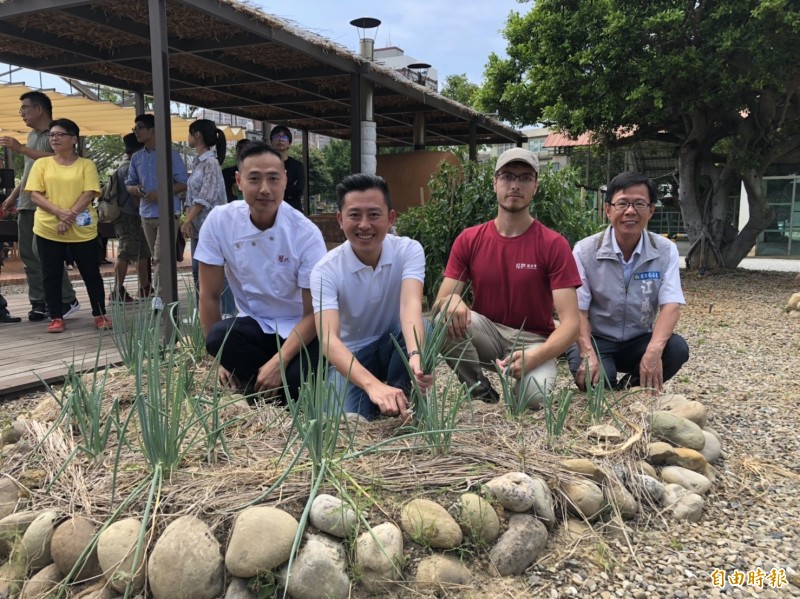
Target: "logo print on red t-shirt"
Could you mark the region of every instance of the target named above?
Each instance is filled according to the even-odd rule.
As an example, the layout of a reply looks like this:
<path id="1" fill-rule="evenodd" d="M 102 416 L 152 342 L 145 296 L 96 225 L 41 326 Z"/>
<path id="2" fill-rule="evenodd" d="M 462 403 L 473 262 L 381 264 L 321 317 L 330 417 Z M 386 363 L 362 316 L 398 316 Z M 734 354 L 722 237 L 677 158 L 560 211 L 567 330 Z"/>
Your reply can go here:
<path id="1" fill-rule="evenodd" d="M 527 263 L 519 262 L 515 264 L 515 266 L 517 270 L 537 270 L 538 266 L 536 263 Z"/>

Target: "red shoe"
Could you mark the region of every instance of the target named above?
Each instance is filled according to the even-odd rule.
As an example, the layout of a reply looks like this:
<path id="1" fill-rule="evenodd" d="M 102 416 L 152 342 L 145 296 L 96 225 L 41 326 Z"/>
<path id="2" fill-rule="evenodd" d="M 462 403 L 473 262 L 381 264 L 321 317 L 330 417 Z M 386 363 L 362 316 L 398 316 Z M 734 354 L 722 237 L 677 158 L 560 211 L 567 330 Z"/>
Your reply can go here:
<path id="1" fill-rule="evenodd" d="M 102 330 L 107 330 L 112 328 L 112 323 L 110 319 L 105 315 L 100 315 L 95 317 L 95 321 L 97 329 Z"/>
<path id="2" fill-rule="evenodd" d="M 109 301 L 114 302 L 118 302 L 127 304 L 135 302 L 134 298 L 128 294 L 128 292 L 123 288 L 118 291 L 112 291 L 109 296 Z"/>
<path id="3" fill-rule="evenodd" d="M 50 323 L 47 330 L 48 333 L 61 333 L 65 331 L 65 326 L 63 318 L 53 318 Z"/>

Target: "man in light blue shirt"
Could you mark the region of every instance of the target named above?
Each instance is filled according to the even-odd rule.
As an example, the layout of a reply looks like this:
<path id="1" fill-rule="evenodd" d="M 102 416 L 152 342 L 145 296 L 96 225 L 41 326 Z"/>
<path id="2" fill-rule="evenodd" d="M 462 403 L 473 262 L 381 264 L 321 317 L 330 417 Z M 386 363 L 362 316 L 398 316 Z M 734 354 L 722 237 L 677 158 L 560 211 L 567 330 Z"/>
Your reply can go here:
<path id="1" fill-rule="evenodd" d="M 161 240 L 159 228 L 159 209 L 157 191 L 157 157 L 162 154 L 157 154 L 155 146 L 155 127 L 154 116 L 150 114 L 141 114 L 136 117 L 134 130 L 137 140 L 144 144 L 144 148 L 133 154 L 126 181 L 127 191 L 139 200 L 139 212 L 142 219 L 142 226 L 153 260 L 154 267 L 157 267 Z M 171 148 L 173 175 L 173 204 L 176 221 L 175 232 L 179 229 L 177 220 L 181 212 L 181 203 L 177 194 L 185 190 L 188 177 L 188 173 L 180 154 Z M 174 237 L 170 242 L 175 243 Z"/>
<path id="2" fill-rule="evenodd" d="M 578 342 L 567 351 L 568 362 L 579 388 L 584 389 L 588 381 L 598 385 L 603 371 L 612 387 L 641 386 L 659 392 L 664 382 L 673 376 L 688 359 L 688 347 L 685 340 L 674 332 L 684 300 L 679 277 L 679 255 L 674 242 L 647 231 L 646 227 L 655 210 L 657 196 L 655 182 L 639 173 L 625 172 L 614 178 L 609 185 L 606 197 L 606 214 L 611 225 L 604 231 L 578 242 L 573 252 L 582 282 L 578 292 L 580 327 Z M 624 372 L 628 375 L 617 380 L 618 372 Z"/>

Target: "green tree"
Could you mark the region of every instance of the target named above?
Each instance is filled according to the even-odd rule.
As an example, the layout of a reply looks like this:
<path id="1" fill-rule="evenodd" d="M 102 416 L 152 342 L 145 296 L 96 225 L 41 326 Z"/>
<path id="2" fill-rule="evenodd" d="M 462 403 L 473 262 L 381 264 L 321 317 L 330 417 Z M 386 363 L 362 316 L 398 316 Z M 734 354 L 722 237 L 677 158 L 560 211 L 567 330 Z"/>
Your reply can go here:
<path id="1" fill-rule="evenodd" d="M 456 101 L 466 106 L 475 107 L 476 101 L 480 86 L 469 81 L 466 74 L 448 75 L 445 80 L 444 85 L 440 91 L 441 95 Z"/>
<path id="2" fill-rule="evenodd" d="M 122 138 L 117 135 L 107 135 L 103 136 L 94 136 L 86 138 L 86 148 L 85 157 L 93 160 L 101 177 L 101 181 L 108 177 L 115 169 L 124 154 L 124 144 Z"/>
<path id="3" fill-rule="evenodd" d="M 496 195 L 493 189 L 494 162 L 478 163 L 466 160 L 458 167 L 444 160 L 430 182 L 431 198 L 424 205 L 411 208 L 397 218 L 398 233 L 420 241 L 425 250 L 426 263 L 425 294 L 430 306 L 438 290 L 452 245 L 459 233 L 468 228 L 496 217 Z M 572 243 L 595 232 L 598 228 L 591 208 L 581 202 L 577 172 L 568 168 L 558 172 L 543 170 L 540 177 L 540 185 L 531 205 L 531 213 L 549 227 L 561 233 Z"/>
<path id="4" fill-rule="evenodd" d="M 324 198 L 330 194 L 333 184 L 330 170 L 328 166 L 323 152 L 317 148 L 311 147 L 309 150 L 309 179 L 307 187 L 308 191 L 308 197 L 321 196 Z M 297 145 L 292 145 L 289 149 L 289 155 L 303 162 L 302 147 Z"/>
<path id="5" fill-rule="evenodd" d="M 324 196 L 325 201 L 335 201 L 335 186 L 350 174 L 351 166 L 351 145 L 349 141 L 332 139 L 322 150 L 323 155 L 330 171 L 332 182 L 332 188 L 328 194 Z"/>
<path id="6" fill-rule="evenodd" d="M 612 147 L 644 139 L 678 145 L 679 202 L 692 247 L 689 264 L 703 268 L 736 267 L 774 217 L 765 196 L 762 179 L 770 165 L 795 160 L 800 152 L 800 61 L 797 54 L 797 41 L 800 37 L 800 8 L 794 0 L 716 0 L 631 2 L 627 0 L 538 0 L 528 15 L 511 14 L 505 28 L 509 59 L 490 56 L 479 100 L 483 106 L 499 110 L 500 116 L 518 123 L 549 122 L 575 135 L 592 130 L 600 142 Z M 749 221 L 738 234 L 729 222 L 729 198 L 743 182 L 749 205 Z"/>

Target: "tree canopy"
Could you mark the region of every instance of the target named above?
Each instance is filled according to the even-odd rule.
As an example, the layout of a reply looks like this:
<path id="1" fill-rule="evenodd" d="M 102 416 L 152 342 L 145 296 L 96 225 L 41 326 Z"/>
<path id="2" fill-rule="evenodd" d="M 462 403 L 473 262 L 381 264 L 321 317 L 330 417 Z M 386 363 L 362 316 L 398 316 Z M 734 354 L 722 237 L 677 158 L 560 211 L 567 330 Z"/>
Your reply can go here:
<path id="1" fill-rule="evenodd" d="M 703 248 L 694 265 L 709 267 L 737 265 L 775 215 L 768 207 L 761 181 L 771 164 L 800 161 L 800 60 L 797 53 L 800 36 L 800 7 L 794 0 L 654 0 L 640 3 L 627 0 L 538 0 L 530 12 L 510 15 L 504 34 L 508 41 L 508 60 L 491 55 L 479 101 L 484 108 L 499 110 L 500 116 L 520 124 L 546 121 L 575 135 L 591 130 L 600 142 L 613 147 L 639 140 L 655 140 L 678 145 L 679 200 L 689 238 Z M 743 181 L 748 196 L 750 222 L 737 234 L 726 215 L 729 199 Z"/>
<path id="2" fill-rule="evenodd" d="M 476 105 L 477 98 L 480 88 L 477 84 L 470 82 L 466 74 L 448 75 L 440 92 L 442 95 L 458 102 L 464 105 L 472 107 Z"/>

